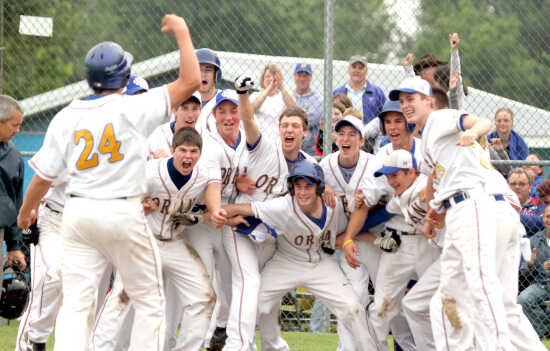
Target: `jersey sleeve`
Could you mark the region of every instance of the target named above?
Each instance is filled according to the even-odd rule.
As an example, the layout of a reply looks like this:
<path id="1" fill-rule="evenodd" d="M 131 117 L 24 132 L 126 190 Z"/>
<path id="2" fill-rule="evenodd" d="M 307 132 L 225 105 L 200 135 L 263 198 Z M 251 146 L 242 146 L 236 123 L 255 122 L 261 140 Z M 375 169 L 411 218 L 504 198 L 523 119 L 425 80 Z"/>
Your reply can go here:
<path id="1" fill-rule="evenodd" d="M 401 215 L 402 214 L 398 197 L 395 196 L 390 199 L 390 200 L 386 205 L 386 209 L 389 213 Z"/>
<path id="2" fill-rule="evenodd" d="M 39 150 L 29 161 L 30 166 L 40 178 L 49 181 L 54 181 L 61 172 L 66 168 L 65 151 L 61 145 L 65 142 L 66 145 L 71 140 L 66 140 L 72 133 L 68 130 L 67 130 L 62 122 L 63 118 L 63 115 L 57 115 L 51 122 L 46 132 L 43 145 Z"/>
<path id="3" fill-rule="evenodd" d="M 158 159 L 154 159 L 146 162 L 146 168 L 147 188 L 146 190 L 145 197 L 152 197 L 154 192 L 154 188 L 155 180 L 157 176 L 158 163 L 159 161 Z"/>
<path id="4" fill-rule="evenodd" d="M 291 211 L 292 205 L 291 203 L 292 199 L 290 195 L 265 201 L 256 201 L 251 203 L 251 205 L 254 216 L 271 227 L 280 234 L 288 232 L 288 226 L 290 221 L 287 219 L 292 215 Z"/>
<path id="5" fill-rule="evenodd" d="M 133 123 L 137 130 L 145 136 L 150 135 L 154 129 L 162 123 L 171 113 L 170 99 L 168 93 L 167 86 L 165 85 L 150 90 L 144 94 L 134 95 L 125 95 L 127 109 L 126 114 L 128 120 Z"/>

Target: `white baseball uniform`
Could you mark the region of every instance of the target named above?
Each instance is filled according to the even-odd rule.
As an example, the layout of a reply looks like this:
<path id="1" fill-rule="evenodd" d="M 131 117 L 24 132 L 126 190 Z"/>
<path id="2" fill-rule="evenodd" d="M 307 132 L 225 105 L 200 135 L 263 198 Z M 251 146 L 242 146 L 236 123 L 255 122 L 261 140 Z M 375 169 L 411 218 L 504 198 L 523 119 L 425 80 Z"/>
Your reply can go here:
<path id="1" fill-rule="evenodd" d="M 338 202 L 334 209 L 323 205 L 323 217 L 315 220 L 302 212 L 294 197 L 287 195 L 286 196 L 261 202 L 253 202 L 251 206 L 255 216 L 273 228 L 278 234 L 277 247 L 273 258 L 267 262 L 262 272 L 258 308 L 262 350 L 290 350 L 285 341 L 281 338 L 278 323 L 280 300 L 288 291 L 301 285 L 310 291 L 337 316 L 339 322 L 344 324 L 352 333 L 354 339 L 361 350 L 374 350 L 376 346 L 367 329 L 368 320 L 366 318 L 365 309 L 335 259 L 323 251 L 322 247 L 334 248 L 335 236 L 345 230 L 347 220 L 342 203 Z"/>
<path id="2" fill-rule="evenodd" d="M 199 224 L 189 229 L 186 234 L 186 240 L 198 253 L 205 265 L 211 277 L 215 280 L 214 285 L 220 289 L 215 291 L 218 298 L 216 305 L 217 326 L 225 328 L 228 322 L 229 309 L 231 298 L 231 265 L 223 244 L 222 229 L 215 229 L 208 224 Z M 237 192 L 235 183 L 238 176 L 242 171 L 240 165 L 246 157 L 246 144 L 244 134 L 240 132 L 239 140 L 235 148 L 226 144 L 216 129 L 209 131 L 203 131 L 203 152 L 201 158 L 212 167 L 217 167 L 221 170 L 222 188 L 222 204 L 230 203 L 235 199 Z M 217 267 L 219 274 L 214 274 Z"/>
<path id="3" fill-rule="evenodd" d="M 348 218 L 354 208 L 355 194 L 359 187 L 360 181 L 367 173 L 367 167 L 370 161 L 374 159 L 374 155 L 361 151 L 359 153 L 359 157 L 351 178 L 347 182 L 339 166 L 338 159 L 340 152 L 338 151 L 329 155 L 321 160 L 320 165 L 323 170 L 325 177 L 325 182 L 340 196 L 344 202 L 344 208 Z M 350 282 L 353 289 L 360 298 L 361 304 L 365 306 L 369 303 L 370 298 L 368 289 L 369 281 L 369 268 L 377 267 L 380 254 L 380 250 L 371 244 L 364 241 L 357 241 L 356 243 L 361 253 L 366 254 L 361 256 L 361 260 L 362 264 L 356 269 L 351 268 L 345 259 L 340 254 L 339 263 L 341 268 Z M 356 349 L 355 344 L 351 335 L 350 331 L 344 328 L 343 324 L 339 323 L 337 328 L 339 337 L 339 351 L 352 351 Z M 372 272 L 374 282 L 375 272 Z"/>
<path id="4" fill-rule="evenodd" d="M 148 189 L 146 196 L 151 198 L 158 206 L 156 210 L 147 216 L 148 224 L 158 242 L 164 280 L 171 283 L 177 293 L 174 297 L 178 301 L 177 305 L 170 305 L 168 309 L 181 308 L 181 312 L 172 313 L 181 316 L 181 333 L 172 350 L 200 350 L 210 321 L 215 301 L 215 295 L 211 287 L 209 276 L 202 262 L 194 250 L 183 239 L 185 238 L 184 227 L 174 228 L 169 221 L 171 214 L 180 213 L 191 213 L 197 203 L 204 203 L 204 192 L 208 184 L 220 181 L 219 170 L 209 170 L 204 162 L 199 161 L 186 183 L 179 190 L 169 172 L 172 159 L 165 158 L 148 161 L 147 166 L 147 177 Z M 117 342 L 117 335 L 122 326 L 131 307 L 122 294 L 122 285 L 117 275 L 115 283 L 96 323 L 93 341 L 94 350 L 113 350 Z"/>
<path id="5" fill-rule="evenodd" d="M 227 329 L 228 338 L 224 350 L 255 350 L 255 332 L 258 294 L 260 286 L 260 271 L 266 261 L 272 257 L 275 249 L 275 240 L 268 232 L 264 225 L 260 223 L 251 234 L 257 240 L 255 241 L 243 234 L 239 233 L 233 228 L 227 226 L 222 229 L 224 246 L 232 266 L 232 298 Z M 262 201 L 283 195 L 287 192 L 286 181 L 289 173 L 288 166 L 279 141 L 271 141 L 265 138 L 262 134 L 255 145 L 246 146 L 248 151 L 246 157 L 239 166 L 247 170 L 247 175 L 256 182 L 256 189 L 252 195 L 240 193 L 236 199 L 235 203 L 249 203 L 253 201 Z M 312 160 L 310 156 L 300 151 L 301 157 Z"/>
<path id="6" fill-rule="evenodd" d="M 467 349 L 473 341 L 475 334 L 476 347 L 481 350 L 492 350 L 496 348 L 513 349 L 509 337 L 509 332 L 504 309 L 502 287 L 497 277 L 495 250 L 496 236 L 496 221 L 495 200 L 485 193 L 484 188 L 486 181 L 484 169 L 490 166 L 487 159 L 482 158 L 482 148 L 477 144 L 466 147 L 456 145 L 463 131 L 462 122 L 466 113 L 457 110 L 445 109 L 431 113 L 422 132 L 422 142 L 424 157 L 422 171 L 426 174 L 433 174 L 435 193 L 430 206 L 439 211 L 446 209 L 445 225 L 446 229 L 445 243 L 441 257 L 441 274 L 440 291 L 446 313 L 454 322 L 455 327 L 452 333 L 459 329 L 465 337 L 460 343 L 461 348 Z M 471 321 L 467 317 L 476 315 Z"/>
<path id="7" fill-rule="evenodd" d="M 53 329 L 61 302 L 61 286 L 60 271 L 62 256 L 61 228 L 62 216 L 65 198 L 66 175 L 62 175 L 55 181 L 43 200 L 39 209 L 37 226 L 40 232 L 38 245 L 31 245 L 31 278 L 32 286 L 27 307 L 19 325 L 17 340 L 15 351 L 26 351 L 30 341 L 37 343 L 46 343 Z"/>
<path id="8" fill-rule="evenodd" d="M 170 104 L 167 88 L 163 86 L 139 95 L 132 96 L 116 94 L 101 95 L 85 100 L 74 100 L 54 117 L 47 130 L 43 146 L 29 163 L 41 179 L 52 181 L 66 169 L 69 175 L 66 191 L 68 197 L 65 205 L 62 225 L 64 254 L 61 268 L 63 301 L 56 324 L 56 339 L 55 350 L 82 350 L 87 349 L 95 313 L 95 298 L 100 280 L 109 263 L 113 264 L 119 273 L 128 295 L 135 305 L 135 317 L 139 322 L 134 324 L 130 351 L 148 349 L 161 349 L 164 341 L 164 297 L 158 248 L 148 228 L 141 201 L 147 189 L 145 171 L 147 153 L 145 136 L 169 114 Z"/>
<path id="9" fill-rule="evenodd" d="M 510 271 L 510 267 L 519 267 L 519 243 L 521 226 L 518 214 L 510 204 L 519 204 L 517 196 L 509 187 L 506 181 L 498 171 L 491 169 L 486 174 L 488 180 L 485 187 L 485 191 L 496 198 L 494 205 L 497 211 L 497 226 L 496 259 L 497 273 L 503 288 L 503 298 L 507 321 L 510 332 L 510 339 L 515 349 L 524 351 L 531 350 L 542 350 L 546 349 L 539 339 L 537 334 L 523 312 L 521 306 L 517 303 L 518 287 L 518 271 Z M 418 311 L 426 312 L 425 302 L 421 299 L 432 299 L 429 307 L 435 340 L 439 340 L 437 350 L 445 350 L 447 345 L 457 345 L 465 336 L 463 331 L 451 332 L 452 327 L 445 315 L 440 292 L 438 285 L 440 269 L 433 268 L 434 273 L 429 281 L 421 280 L 420 292 L 416 291 L 416 286 L 411 290 L 412 294 L 407 309 L 418 316 Z M 466 317 L 475 318 L 475 315 Z M 427 350 L 435 350 L 435 347 Z"/>

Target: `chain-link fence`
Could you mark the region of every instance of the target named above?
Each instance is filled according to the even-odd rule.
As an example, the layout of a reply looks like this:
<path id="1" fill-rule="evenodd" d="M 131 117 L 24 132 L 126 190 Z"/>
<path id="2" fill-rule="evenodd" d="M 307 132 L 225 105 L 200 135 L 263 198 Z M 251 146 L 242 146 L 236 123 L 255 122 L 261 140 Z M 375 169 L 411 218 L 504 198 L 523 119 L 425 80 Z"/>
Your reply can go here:
<path id="1" fill-rule="evenodd" d="M 20 133 L 13 139 L 19 149 L 29 156 L 41 146 L 44 133 L 53 115 L 74 98 L 81 98 L 91 93 L 84 80 L 83 59 L 88 49 L 97 42 L 111 40 L 119 43 L 135 57 L 133 73 L 146 78 L 151 86 L 157 86 L 174 78 L 177 74 L 178 60 L 174 38 L 160 32 L 161 17 L 166 13 L 175 13 L 183 16 L 189 24 L 195 47 L 208 47 L 217 51 L 222 62 L 223 80 L 218 87 L 229 87 L 238 75 L 249 72 L 258 83 L 266 65 L 275 64 L 280 68 L 284 84 L 299 104 L 307 104 L 304 93 L 300 94 L 296 64 L 310 64 L 312 73 L 311 89 L 325 99 L 325 103 L 309 107 L 307 113 L 313 121 L 332 117 L 332 90 L 341 87 L 346 90 L 366 122 L 365 94 L 349 90 L 358 73 L 350 69 L 349 58 L 354 55 L 364 56 L 368 61 L 367 81 L 382 90 L 384 96 L 408 75 L 418 74 L 445 91 L 453 86 L 452 71 L 458 71 L 466 93 L 460 107 L 473 114 L 490 118 L 496 122 L 493 138 L 499 139 L 494 147 L 505 151 L 509 159 L 521 160 L 531 153 L 537 153 L 540 160 L 548 160 L 550 155 L 550 115 L 548 111 L 550 82 L 550 21 L 550 2 L 540 0 L 532 1 L 493 0 L 331 1 L 327 0 L 233 1 L 166 0 L 154 2 L 143 0 L 124 2 L 112 0 L 90 0 L 18 1 L 0 0 L 0 88 L 2 93 L 15 96 L 22 104 L 26 116 Z M 298 293 L 298 297 L 289 295 L 282 305 L 282 322 L 297 321 L 292 329 L 303 330 L 311 308 L 304 308 L 300 302 L 305 293 Z M 319 124 L 312 123 L 308 148 L 314 155 L 319 134 Z M 459 33 L 458 49 L 452 58 L 449 34 Z M 402 65 L 408 52 L 415 56 L 408 70 Z M 26 168 L 26 180 L 30 179 L 32 171 Z M 539 176 L 547 177 L 543 167 Z M 332 65 L 324 59 L 333 58 Z M 459 57 L 460 69 L 455 65 Z M 541 303 L 544 312 L 547 304 Z"/>

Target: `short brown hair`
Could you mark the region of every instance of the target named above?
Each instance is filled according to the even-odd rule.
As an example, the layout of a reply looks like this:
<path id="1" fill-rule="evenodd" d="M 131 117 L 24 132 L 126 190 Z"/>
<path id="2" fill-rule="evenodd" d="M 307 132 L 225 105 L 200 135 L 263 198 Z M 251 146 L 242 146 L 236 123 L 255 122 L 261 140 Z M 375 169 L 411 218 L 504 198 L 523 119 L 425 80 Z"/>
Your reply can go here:
<path id="1" fill-rule="evenodd" d="M 286 108 L 282 113 L 279 118 L 279 125 L 280 125 L 283 118 L 286 117 L 297 116 L 298 118 L 299 116 L 302 121 L 303 129 L 304 131 L 308 130 L 309 122 L 306 113 L 302 108 L 296 107 L 289 107 L 291 108 Z"/>
<path id="2" fill-rule="evenodd" d="M 335 108 L 341 112 L 343 114 L 345 110 L 345 108 L 343 104 L 339 102 L 333 102 L 333 108 Z"/>
<path id="3" fill-rule="evenodd" d="M 357 118 L 361 120 L 362 120 L 362 116 L 360 111 L 354 107 L 352 107 L 354 106 L 346 108 L 346 109 L 343 113 L 343 115 L 344 117 L 349 115 Z"/>
<path id="4" fill-rule="evenodd" d="M 346 108 L 352 107 L 353 105 L 350 98 L 346 95 L 348 94 L 341 93 L 339 94 L 334 95 L 333 100 L 334 101 L 340 102 Z"/>
<path id="5" fill-rule="evenodd" d="M 183 127 L 174 133 L 172 141 L 172 148 L 175 149 L 179 146 L 183 144 L 189 144 L 198 147 L 202 152 L 202 139 L 200 135 L 195 128 L 189 127 Z"/>
<path id="6" fill-rule="evenodd" d="M 532 185 L 534 180 L 533 179 L 532 175 L 524 169 L 522 168 L 512 168 L 508 174 L 508 179 L 510 179 L 511 175 L 516 174 L 521 174 L 525 175 L 527 179 L 530 186 Z"/>

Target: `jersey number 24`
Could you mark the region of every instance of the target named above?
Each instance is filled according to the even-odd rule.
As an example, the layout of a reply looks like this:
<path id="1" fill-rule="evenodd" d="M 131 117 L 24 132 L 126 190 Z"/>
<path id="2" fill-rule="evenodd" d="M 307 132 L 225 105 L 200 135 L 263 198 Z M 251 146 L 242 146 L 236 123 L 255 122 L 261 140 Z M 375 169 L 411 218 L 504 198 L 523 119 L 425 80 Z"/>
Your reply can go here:
<path id="1" fill-rule="evenodd" d="M 83 129 L 75 132 L 74 137 L 74 141 L 77 146 L 80 142 L 80 139 L 84 139 L 85 144 L 82 152 L 76 164 L 78 170 L 83 170 L 97 166 L 99 162 L 97 152 L 92 152 L 94 144 L 93 135 L 87 130 Z M 104 154 L 110 154 L 108 161 L 112 163 L 122 160 L 125 156 L 119 152 L 120 142 L 116 140 L 112 123 L 108 123 L 105 127 L 102 134 L 98 149 L 99 153 Z"/>

